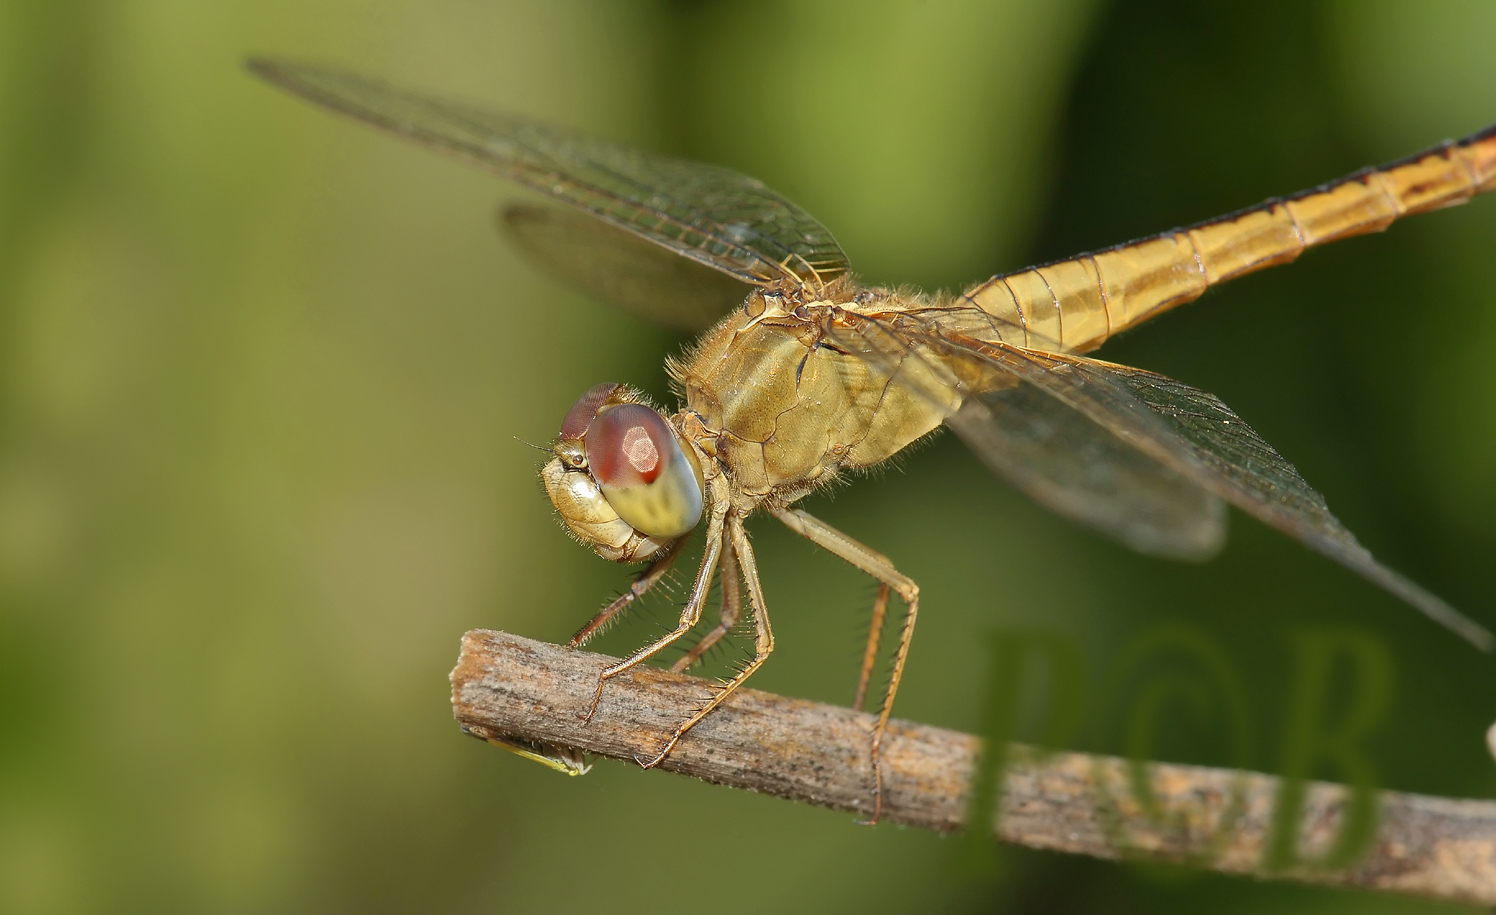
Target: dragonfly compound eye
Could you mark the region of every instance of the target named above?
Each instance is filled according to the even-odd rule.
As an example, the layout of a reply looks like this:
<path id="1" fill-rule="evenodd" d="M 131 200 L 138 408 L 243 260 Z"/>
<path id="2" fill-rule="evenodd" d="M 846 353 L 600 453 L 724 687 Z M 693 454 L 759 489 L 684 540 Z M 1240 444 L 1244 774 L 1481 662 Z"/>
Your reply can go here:
<path id="1" fill-rule="evenodd" d="M 689 462 L 673 430 L 657 411 L 637 403 L 625 403 L 600 410 L 589 426 L 584 440 L 588 469 L 617 515 L 643 534 L 658 538 L 676 538 L 694 529 L 703 511 L 703 496 L 695 467 Z"/>
<path id="2" fill-rule="evenodd" d="M 564 440 L 579 439 L 586 435 L 587 431 L 597 414 L 616 393 L 623 393 L 623 386 L 616 383 L 604 383 L 595 386 L 587 391 L 570 409 L 563 420 L 559 437 Z"/>
<path id="3" fill-rule="evenodd" d="M 553 450 L 555 457 L 542 469 L 541 476 L 549 496 L 563 522 L 576 538 L 610 561 L 633 562 L 648 560 L 695 526 L 703 509 L 701 474 L 695 457 L 683 448 L 673 429 L 658 413 L 638 402 L 639 395 L 625 386 L 611 383 L 593 387 L 568 411 Z"/>

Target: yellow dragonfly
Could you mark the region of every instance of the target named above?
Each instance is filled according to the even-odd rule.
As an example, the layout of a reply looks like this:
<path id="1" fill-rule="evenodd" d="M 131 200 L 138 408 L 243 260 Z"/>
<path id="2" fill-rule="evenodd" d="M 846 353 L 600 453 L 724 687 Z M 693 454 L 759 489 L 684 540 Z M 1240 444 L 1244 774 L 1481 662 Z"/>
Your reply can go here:
<path id="1" fill-rule="evenodd" d="M 692 348 L 666 366 L 684 402 L 673 414 L 656 410 L 632 387 L 603 383 L 584 394 L 565 417 L 542 478 L 561 519 L 577 539 L 611 561 L 649 563 L 628 591 L 605 607 L 570 643 L 578 647 L 663 578 L 693 531 L 705 523 L 705 548 L 677 627 L 601 673 L 589 718 L 610 679 L 657 655 L 698 626 L 714 580 L 721 580 L 720 620 L 674 666 L 688 668 L 740 620 L 745 589 L 755 632 L 755 656 L 668 736 L 646 767 L 658 765 L 684 735 L 765 662 L 775 643 L 745 518 L 760 509 L 875 578 L 880 586 L 854 704 L 864 705 L 891 592 L 906 608 L 890 677 L 870 739 L 871 821 L 882 809 L 880 750 L 918 614 L 920 589 L 886 557 L 798 508 L 801 499 L 840 478 L 878 464 L 945 424 L 995 472 L 1047 507 L 1144 553 L 1183 559 L 1207 558 L 1224 543 L 1226 503 L 1236 506 L 1385 589 L 1483 650 L 1493 636 L 1437 597 L 1374 560 L 1293 467 L 1218 398 L 1161 375 L 1084 356 L 1112 337 L 1237 276 L 1294 260 L 1308 247 L 1385 228 L 1402 216 L 1458 204 L 1496 187 L 1496 129 L 1200 224 L 986 280 L 958 294 L 928 294 L 863 286 L 831 233 L 810 215 L 757 180 L 724 168 L 666 157 L 576 132 L 323 67 L 254 59 L 252 72 L 311 101 L 476 164 L 567 206 L 510 206 L 504 217 L 510 236 L 544 266 L 638 314 L 680 329 L 707 329 Z M 526 754 L 568 772 L 580 767 L 573 753 L 526 744 Z"/>

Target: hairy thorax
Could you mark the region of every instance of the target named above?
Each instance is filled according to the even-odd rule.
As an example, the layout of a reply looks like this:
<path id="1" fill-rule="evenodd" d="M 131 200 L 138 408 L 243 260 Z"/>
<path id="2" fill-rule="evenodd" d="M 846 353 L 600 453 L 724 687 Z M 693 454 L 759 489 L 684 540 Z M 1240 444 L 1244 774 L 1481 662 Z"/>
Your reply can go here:
<path id="1" fill-rule="evenodd" d="M 892 384 L 887 370 L 866 359 L 843 352 L 821 335 L 820 320 L 833 303 L 808 302 L 797 314 L 770 307 L 751 316 L 753 300 L 748 309 L 739 309 L 705 336 L 685 360 L 672 366 L 672 373 L 685 394 L 686 412 L 703 429 L 697 443 L 728 472 L 736 492 L 753 500 L 773 497 L 786 504 L 835 478 L 840 471 L 869 467 L 885 460 L 939 426 L 943 410 L 900 385 Z"/>

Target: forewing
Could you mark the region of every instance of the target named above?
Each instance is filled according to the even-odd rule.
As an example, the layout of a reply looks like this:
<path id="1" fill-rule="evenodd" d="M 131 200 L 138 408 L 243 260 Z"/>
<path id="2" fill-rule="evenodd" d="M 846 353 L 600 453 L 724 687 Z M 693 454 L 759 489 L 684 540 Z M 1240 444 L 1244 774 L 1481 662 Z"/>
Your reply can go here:
<path id="1" fill-rule="evenodd" d="M 515 203 L 502 208 L 499 225 L 506 236 L 528 259 L 557 281 L 659 325 L 683 332 L 701 332 L 744 301 L 751 287 L 722 272 L 704 266 L 573 209 L 557 206 Z"/>
<path id="2" fill-rule="evenodd" d="M 1134 497 L 1142 513 L 1202 521 L 1187 510 L 1189 486 L 1231 503 L 1360 574 L 1484 650 L 1491 649 L 1492 635 L 1438 598 L 1377 562 L 1327 508 L 1325 501 L 1292 466 L 1217 397 L 1158 374 L 1081 357 L 1030 350 L 984 334 L 984 339 L 943 332 L 937 320 L 875 315 L 846 317 L 826 324 L 837 345 L 876 360 L 893 370 L 898 380 L 948 411 L 947 423 L 995 469 L 1056 510 L 1135 546 L 1152 531 L 1183 531 L 1178 522 L 1133 524 L 1120 517 Z M 1154 486 L 1157 495 L 1120 496 L 1108 482 L 1130 480 Z M 1102 501 L 1100 509 L 1066 511 L 1067 507 L 1094 495 Z M 1139 460 L 1159 465 L 1160 476 L 1137 471 Z M 1087 457 L 1057 457 L 1057 451 L 1079 447 Z M 1054 415 L 1054 432 L 1042 430 L 1045 412 Z M 1103 462 L 1099 469 L 1086 469 L 1088 459 Z M 1043 481 L 1037 486 L 1023 484 L 1025 477 Z M 1052 487 L 1061 497 L 1046 496 L 1044 487 Z M 1009 402 L 1022 409 L 1002 409 Z"/>
<path id="3" fill-rule="evenodd" d="M 662 156 L 564 128 L 392 86 L 350 73 L 286 61 L 255 59 L 248 63 L 254 73 L 307 99 L 479 165 L 688 258 L 753 284 L 784 282 L 818 288 L 849 271 L 847 259 L 830 233 L 806 212 L 756 180 L 728 169 Z"/>

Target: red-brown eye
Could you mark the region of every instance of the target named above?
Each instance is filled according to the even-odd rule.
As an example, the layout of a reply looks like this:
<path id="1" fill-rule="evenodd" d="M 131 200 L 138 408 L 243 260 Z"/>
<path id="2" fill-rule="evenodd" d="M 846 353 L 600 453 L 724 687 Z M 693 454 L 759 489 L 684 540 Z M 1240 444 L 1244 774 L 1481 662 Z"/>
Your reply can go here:
<path id="1" fill-rule="evenodd" d="M 667 469 L 677 450 L 673 433 L 660 415 L 652 409 L 638 404 L 622 404 L 598 413 L 587 430 L 585 443 L 589 469 L 600 484 L 607 487 L 626 487 L 652 483 Z"/>
<path id="2" fill-rule="evenodd" d="M 644 534 L 655 537 L 678 537 L 690 531 L 700 519 L 704 499 L 694 471 L 672 429 L 656 411 L 640 404 L 626 403 L 602 409 L 587 429 L 584 443 L 588 470 L 619 517 Z"/>
<path id="3" fill-rule="evenodd" d="M 621 385 L 614 383 L 603 383 L 595 386 L 583 395 L 570 409 L 563 420 L 560 431 L 560 439 L 581 439 L 586 432 L 600 409 Z"/>

